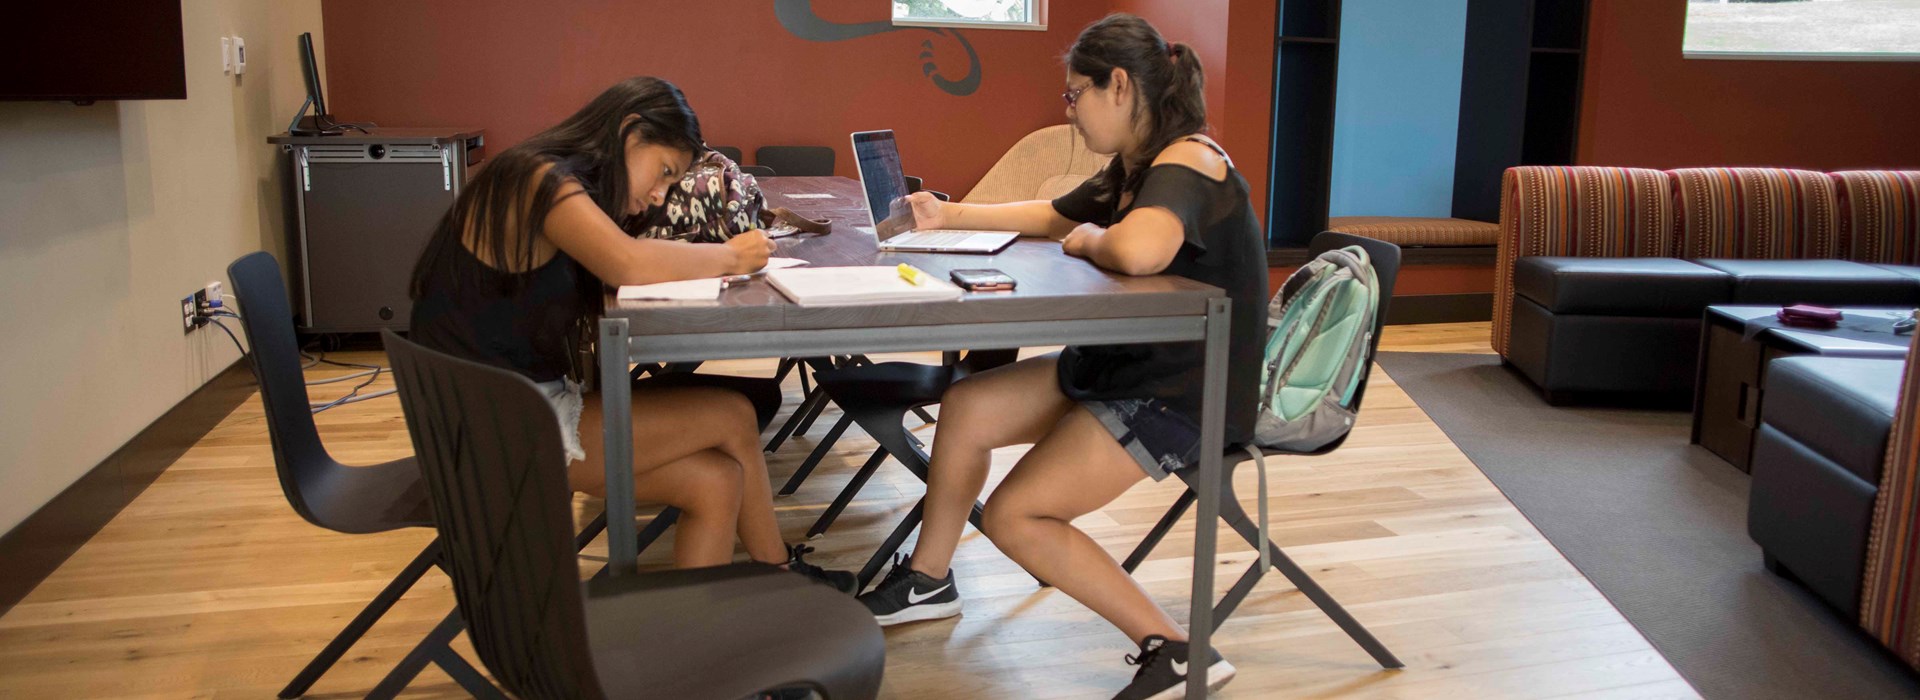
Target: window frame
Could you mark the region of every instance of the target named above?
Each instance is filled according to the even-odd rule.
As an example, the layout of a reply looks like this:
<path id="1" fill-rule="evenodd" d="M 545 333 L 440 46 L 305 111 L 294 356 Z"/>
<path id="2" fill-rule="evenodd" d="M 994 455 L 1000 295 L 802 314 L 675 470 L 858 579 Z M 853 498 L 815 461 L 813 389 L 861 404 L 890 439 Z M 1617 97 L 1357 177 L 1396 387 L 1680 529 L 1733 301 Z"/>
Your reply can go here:
<path id="1" fill-rule="evenodd" d="M 1028 3 L 1030 22 L 1004 22 L 951 18 L 898 18 L 892 17 L 893 0 L 887 0 L 890 21 L 893 26 L 900 27 L 974 29 L 1025 31 L 1044 31 L 1048 30 L 1047 17 L 1048 0 L 1021 0 Z"/>

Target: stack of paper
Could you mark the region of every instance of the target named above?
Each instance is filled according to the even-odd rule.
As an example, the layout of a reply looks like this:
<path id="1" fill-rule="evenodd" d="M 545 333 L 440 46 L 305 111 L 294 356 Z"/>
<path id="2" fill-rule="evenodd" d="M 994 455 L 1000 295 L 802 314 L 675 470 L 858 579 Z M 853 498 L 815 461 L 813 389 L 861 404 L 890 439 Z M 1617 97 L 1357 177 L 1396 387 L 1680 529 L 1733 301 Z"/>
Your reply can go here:
<path id="1" fill-rule="evenodd" d="M 926 278 L 917 286 L 902 278 L 896 266 L 861 266 L 854 267 L 793 268 L 767 271 L 766 277 L 775 288 L 795 303 L 802 306 L 820 306 L 947 301 L 961 298 L 963 291 L 945 280 Z"/>
<path id="2" fill-rule="evenodd" d="M 717 301 L 722 290 L 722 282 L 720 278 L 707 278 L 642 285 L 620 286 L 617 292 L 617 299 L 624 301 L 639 301 L 688 304 L 713 303 Z"/>

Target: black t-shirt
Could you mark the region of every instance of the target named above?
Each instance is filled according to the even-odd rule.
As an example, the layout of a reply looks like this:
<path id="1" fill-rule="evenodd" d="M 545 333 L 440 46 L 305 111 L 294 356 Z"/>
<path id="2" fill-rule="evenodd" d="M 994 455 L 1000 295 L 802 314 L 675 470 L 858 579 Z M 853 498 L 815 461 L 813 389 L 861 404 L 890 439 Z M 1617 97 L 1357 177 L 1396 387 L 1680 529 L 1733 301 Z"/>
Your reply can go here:
<path id="1" fill-rule="evenodd" d="M 1251 439 L 1266 332 L 1267 272 L 1265 243 L 1249 198 L 1249 185 L 1232 167 L 1221 182 L 1183 165 L 1166 164 L 1150 168 L 1127 209 L 1099 197 L 1098 176 L 1051 203 L 1060 215 L 1074 221 L 1110 227 L 1138 207 L 1161 207 L 1181 220 L 1186 240 L 1164 272 L 1222 288 L 1231 299 L 1226 408 L 1226 445 L 1234 445 Z M 1061 391 L 1074 400 L 1157 398 L 1199 423 L 1203 383 L 1203 344 L 1192 342 L 1066 348 L 1058 361 Z"/>

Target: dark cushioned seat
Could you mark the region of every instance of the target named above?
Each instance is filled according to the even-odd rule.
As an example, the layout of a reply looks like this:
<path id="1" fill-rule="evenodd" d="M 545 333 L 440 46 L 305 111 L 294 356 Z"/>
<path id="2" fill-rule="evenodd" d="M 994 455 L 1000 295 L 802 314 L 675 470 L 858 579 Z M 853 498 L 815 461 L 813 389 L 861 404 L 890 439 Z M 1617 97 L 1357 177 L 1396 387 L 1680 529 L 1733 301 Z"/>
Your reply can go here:
<path id="1" fill-rule="evenodd" d="M 1899 360 L 1813 357 L 1787 357 L 1771 362 L 1765 382 L 1764 422 L 1841 465 L 1861 479 L 1877 485 L 1879 469 L 1886 456 L 1886 442 L 1897 403 L 1902 367 Z"/>
<path id="2" fill-rule="evenodd" d="M 1729 273 L 1734 277 L 1732 299 L 1733 303 L 1780 304 L 1813 304 L 1865 306 L 1905 304 L 1920 300 L 1920 280 L 1871 265 L 1839 260 L 1746 260 L 1706 259 L 1697 261 L 1701 265 Z"/>
<path id="3" fill-rule="evenodd" d="M 1706 306 L 1730 300 L 1732 275 L 1675 258 L 1592 258 L 1543 256 L 1523 258 L 1515 264 L 1515 292 L 1555 314 L 1621 315 L 1643 317 L 1698 318 Z"/>
<path id="4" fill-rule="evenodd" d="M 1866 546 L 1905 360 L 1820 357 L 1779 358 L 1769 365 L 1759 429 L 1755 432 L 1747 532 L 1763 550 L 1768 569 L 1791 576 L 1847 616 L 1858 614 Z"/>

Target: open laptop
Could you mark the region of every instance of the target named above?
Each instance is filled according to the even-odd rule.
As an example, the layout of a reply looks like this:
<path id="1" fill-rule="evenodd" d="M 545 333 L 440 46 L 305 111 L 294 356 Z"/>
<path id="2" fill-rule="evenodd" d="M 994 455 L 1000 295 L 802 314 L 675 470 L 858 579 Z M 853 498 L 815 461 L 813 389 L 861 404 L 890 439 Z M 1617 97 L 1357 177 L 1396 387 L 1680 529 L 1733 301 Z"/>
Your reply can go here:
<path id="1" fill-rule="evenodd" d="M 908 190 L 894 134 L 891 130 L 852 133 L 853 151 L 868 204 L 869 215 L 882 251 L 989 254 L 997 253 L 1014 243 L 1019 234 L 1008 232 L 945 230 L 914 231 L 915 221 L 910 207 L 905 200 Z"/>

